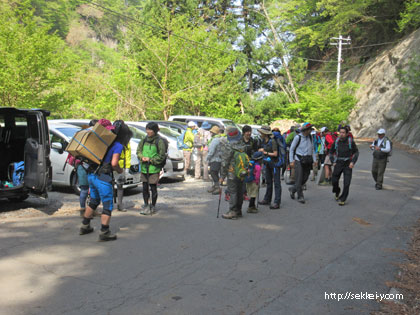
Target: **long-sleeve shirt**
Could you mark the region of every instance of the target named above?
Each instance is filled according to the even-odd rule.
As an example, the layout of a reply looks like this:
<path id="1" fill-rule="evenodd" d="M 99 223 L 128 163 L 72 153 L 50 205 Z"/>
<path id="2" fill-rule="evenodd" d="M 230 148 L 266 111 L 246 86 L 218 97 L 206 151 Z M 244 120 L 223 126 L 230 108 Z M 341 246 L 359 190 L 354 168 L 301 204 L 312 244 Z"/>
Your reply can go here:
<path id="1" fill-rule="evenodd" d="M 191 128 L 187 128 L 187 129 L 184 136 L 184 144 L 185 144 L 189 147 L 182 150 L 186 151 L 191 151 L 193 150 L 194 136 L 193 130 Z"/>
<path id="2" fill-rule="evenodd" d="M 221 158 L 222 150 L 220 144 L 222 137 L 218 136 L 215 136 L 211 141 L 209 147 L 208 155 L 207 156 L 207 160 L 209 163 L 216 162 L 221 162 Z"/>
<path id="3" fill-rule="evenodd" d="M 294 138 L 290 148 L 289 154 L 289 158 L 290 162 L 296 161 L 294 160 L 300 161 L 298 155 L 301 156 L 311 156 L 313 157 L 313 161 L 316 161 L 316 155 L 313 144 L 311 140 L 311 135 L 307 136 L 306 137 L 300 134 Z M 299 141 L 300 138 L 300 143 Z"/>
<path id="4" fill-rule="evenodd" d="M 372 146 L 375 146 L 375 144 L 380 147 L 380 151 L 384 153 L 389 153 L 391 151 L 391 147 L 390 142 L 386 137 L 384 137 L 381 139 L 379 138 L 372 143 Z M 385 140 L 385 144 L 384 142 Z"/>

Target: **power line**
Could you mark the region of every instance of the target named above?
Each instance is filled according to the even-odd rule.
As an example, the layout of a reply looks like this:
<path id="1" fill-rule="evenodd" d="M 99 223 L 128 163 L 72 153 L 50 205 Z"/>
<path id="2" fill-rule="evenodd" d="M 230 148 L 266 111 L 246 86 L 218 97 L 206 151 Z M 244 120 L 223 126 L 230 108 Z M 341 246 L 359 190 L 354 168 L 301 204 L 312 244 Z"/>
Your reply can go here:
<path id="1" fill-rule="evenodd" d="M 359 48 L 371 47 L 376 46 L 385 45 L 393 43 L 397 43 L 401 41 L 402 40 L 398 40 L 398 41 L 387 42 L 374 44 L 360 46 L 356 46 L 348 48 L 343 48 L 343 50 L 349 50 Z"/>

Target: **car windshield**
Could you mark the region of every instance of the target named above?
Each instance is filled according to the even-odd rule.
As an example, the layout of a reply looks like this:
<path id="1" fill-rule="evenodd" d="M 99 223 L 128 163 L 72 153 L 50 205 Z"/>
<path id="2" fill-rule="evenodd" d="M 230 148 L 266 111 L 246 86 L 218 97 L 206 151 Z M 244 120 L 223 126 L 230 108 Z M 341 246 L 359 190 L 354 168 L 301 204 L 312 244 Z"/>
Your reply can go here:
<path id="1" fill-rule="evenodd" d="M 133 126 L 129 126 L 129 128 L 132 132 L 133 134 L 132 138 L 140 139 L 141 140 L 145 138 L 147 133 L 139 128 Z"/>
<path id="2" fill-rule="evenodd" d="M 68 138 L 72 138 L 76 132 L 80 130 L 82 128 L 74 127 L 68 127 L 64 128 L 57 128 L 57 130 L 63 134 Z"/>
<path id="3" fill-rule="evenodd" d="M 177 132 L 173 130 L 166 127 L 162 127 L 160 126 L 159 128 L 161 133 L 164 135 L 165 135 L 172 138 L 177 138 L 180 134 Z"/>

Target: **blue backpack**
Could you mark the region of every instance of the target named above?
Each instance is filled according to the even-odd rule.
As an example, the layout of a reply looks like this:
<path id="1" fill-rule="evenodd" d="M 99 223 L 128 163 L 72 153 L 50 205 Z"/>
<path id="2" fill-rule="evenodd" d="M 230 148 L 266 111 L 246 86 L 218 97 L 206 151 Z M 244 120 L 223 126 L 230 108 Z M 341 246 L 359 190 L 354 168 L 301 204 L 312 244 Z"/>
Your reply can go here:
<path id="1" fill-rule="evenodd" d="M 254 160 L 250 160 L 249 163 L 247 170 L 248 170 L 248 173 L 244 180 L 246 184 L 247 183 L 250 183 L 254 181 L 255 179 L 254 172 L 255 166 L 255 162 Z"/>
<path id="2" fill-rule="evenodd" d="M 177 146 L 178 150 L 188 149 L 189 148 L 184 142 L 184 141 L 186 130 L 183 130 L 181 134 L 177 138 Z"/>
<path id="3" fill-rule="evenodd" d="M 14 169 L 12 177 L 13 184 L 14 186 L 18 186 L 22 183 L 24 176 L 24 161 L 20 161 L 22 162 L 18 162 L 14 163 Z"/>

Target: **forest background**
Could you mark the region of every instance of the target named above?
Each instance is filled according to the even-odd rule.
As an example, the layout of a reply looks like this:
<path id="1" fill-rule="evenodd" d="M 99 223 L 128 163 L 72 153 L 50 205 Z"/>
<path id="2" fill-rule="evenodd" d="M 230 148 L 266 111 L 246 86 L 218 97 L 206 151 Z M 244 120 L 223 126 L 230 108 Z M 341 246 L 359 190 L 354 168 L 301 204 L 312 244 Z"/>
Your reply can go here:
<path id="1" fill-rule="evenodd" d="M 340 35 L 351 38 L 351 45 L 344 46 L 341 66 L 343 71 L 362 64 L 379 53 L 387 45 L 393 45 L 406 35 L 420 26 L 420 0 L 290 0 L 254 1 L 250 0 L 220 1 L 202 0 L 167 1 L 161 0 L 97 0 L 93 1 L 73 0 L 0 0 L 0 106 L 49 109 L 53 118 L 100 118 L 134 120 L 165 119 L 174 114 L 202 115 L 229 118 L 238 123 L 263 124 L 278 119 L 291 119 L 301 122 L 309 120 L 317 126 L 335 126 L 346 118 L 357 101 L 354 96 L 358 85 L 349 81 L 340 83 L 340 89 L 336 88 L 337 47 L 330 44 Z M 418 83 L 420 68 L 409 69 L 407 85 Z"/>

